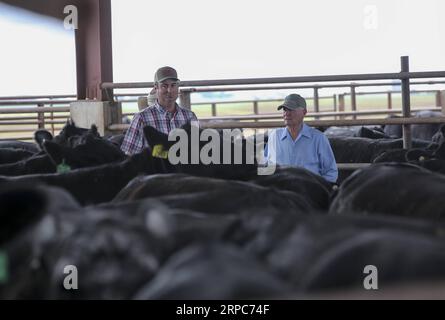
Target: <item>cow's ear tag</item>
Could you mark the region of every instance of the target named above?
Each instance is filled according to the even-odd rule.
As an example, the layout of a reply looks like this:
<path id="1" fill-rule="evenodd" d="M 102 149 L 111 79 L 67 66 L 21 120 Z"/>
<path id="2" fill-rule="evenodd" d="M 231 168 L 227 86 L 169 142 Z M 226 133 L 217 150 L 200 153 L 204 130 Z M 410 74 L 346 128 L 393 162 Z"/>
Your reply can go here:
<path id="1" fill-rule="evenodd" d="M 65 159 L 63 159 L 62 163 L 57 166 L 57 173 L 65 173 L 71 171 L 71 167 L 65 163 Z"/>
<path id="2" fill-rule="evenodd" d="M 8 282 L 9 273 L 8 272 L 8 257 L 5 252 L 1 251 L 0 252 L 0 285 Z"/>
<path id="3" fill-rule="evenodd" d="M 163 145 L 159 144 L 154 146 L 152 152 L 152 156 L 158 158 L 167 159 L 168 157 L 168 151 L 163 149 Z"/>

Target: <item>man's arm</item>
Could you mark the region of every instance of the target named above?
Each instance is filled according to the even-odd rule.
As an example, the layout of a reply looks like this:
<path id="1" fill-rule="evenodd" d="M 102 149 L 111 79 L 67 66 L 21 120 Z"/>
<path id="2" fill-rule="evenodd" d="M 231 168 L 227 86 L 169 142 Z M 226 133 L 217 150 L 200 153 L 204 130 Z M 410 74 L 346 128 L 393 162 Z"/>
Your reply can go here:
<path id="1" fill-rule="evenodd" d="M 321 167 L 321 176 L 328 181 L 334 183 L 337 181 L 338 175 L 338 171 L 334 154 L 330 145 L 329 141 L 323 133 L 320 140 L 319 151 Z"/>
<path id="2" fill-rule="evenodd" d="M 192 121 L 198 121 L 198 119 L 195 113 L 194 112 L 190 112 L 192 113 L 191 120 Z"/>
<path id="3" fill-rule="evenodd" d="M 124 153 L 128 155 L 132 155 L 141 152 L 144 147 L 144 138 L 142 130 L 143 125 L 141 115 L 138 113 L 134 115 L 134 116 L 129 128 L 126 133 L 122 144 L 121 149 Z"/>

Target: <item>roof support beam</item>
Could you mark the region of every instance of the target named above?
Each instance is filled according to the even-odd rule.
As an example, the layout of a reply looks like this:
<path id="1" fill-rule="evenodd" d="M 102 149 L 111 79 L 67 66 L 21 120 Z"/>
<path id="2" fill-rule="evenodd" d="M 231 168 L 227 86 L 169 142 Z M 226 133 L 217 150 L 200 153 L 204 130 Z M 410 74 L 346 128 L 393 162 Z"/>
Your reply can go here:
<path id="1" fill-rule="evenodd" d="M 78 2 L 78 28 L 75 32 L 76 50 L 77 95 L 78 100 L 88 99 L 102 101 L 112 101 L 112 93 L 109 89 L 110 96 L 107 95 L 107 91 L 100 88 L 102 82 L 113 82 L 112 56 L 111 0 L 84 0 Z"/>

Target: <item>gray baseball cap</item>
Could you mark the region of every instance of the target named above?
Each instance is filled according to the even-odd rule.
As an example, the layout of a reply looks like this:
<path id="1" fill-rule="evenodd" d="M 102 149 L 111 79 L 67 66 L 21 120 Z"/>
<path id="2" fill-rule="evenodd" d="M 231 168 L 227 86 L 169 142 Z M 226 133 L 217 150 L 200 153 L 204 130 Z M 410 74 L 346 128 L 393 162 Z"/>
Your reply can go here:
<path id="1" fill-rule="evenodd" d="M 306 109 L 306 102 L 304 98 L 297 94 L 291 94 L 287 96 L 286 96 L 284 101 L 277 109 L 279 110 L 285 107 L 285 108 L 289 109 L 294 110 L 298 108 L 302 108 Z"/>
<path id="2" fill-rule="evenodd" d="M 167 66 L 159 68 L 157 71 L 156 71 L 154 79 L 155 83 L 164 81 L 168 79 L 171 79 L 179 81 L 178 77 L 177 72 L 174 68 Z"/>

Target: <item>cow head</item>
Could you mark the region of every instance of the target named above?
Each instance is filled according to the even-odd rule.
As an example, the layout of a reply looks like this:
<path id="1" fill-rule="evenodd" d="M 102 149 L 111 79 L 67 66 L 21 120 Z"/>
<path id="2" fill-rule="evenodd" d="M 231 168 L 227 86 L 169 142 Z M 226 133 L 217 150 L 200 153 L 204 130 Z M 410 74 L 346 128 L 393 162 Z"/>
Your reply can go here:
<path id="1" fill-rule="evenodd" d="M 122 161 L 126 158 L 123 152 L 115 145 L 107 140 L 96 136 L 95 132 L 93 131 L 81 137 L 71 137 L 72 146 L 67 146 L 56 143 L 52 141 L 47 141 L 43 143 L 44 150 L 49 156 L 56 166 L 63 164 L 67 165 L 72 169 L 76 168 L 89 167 L 113 162 Z"/>
<path id="2" fill-rule="evenodd" d="M 234 139 L 235 134 L 230 135 L 228 134 L 224 135 L 222 131 L 218 131 L 209 129 L 203 130 L 189 123 L 170 132 L 170 137 L 175 141 L 169 141 L 169 136 L 161 132 L 150 126 L 144 127 L 144 135 L 152 151 L 153 156 L 163 158 L 182 172 L 194 175 L 233 179 L 248 179 L 256 174 L 257 166 L 255 159 L 254 147 L 247 148 L 248 144 L 252 142 L 238 136 Z"/>

